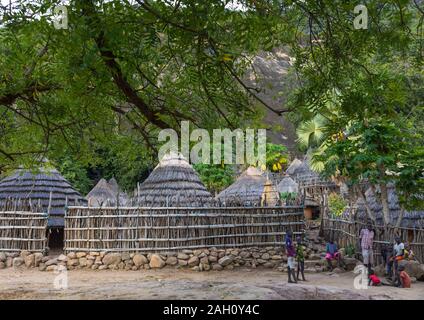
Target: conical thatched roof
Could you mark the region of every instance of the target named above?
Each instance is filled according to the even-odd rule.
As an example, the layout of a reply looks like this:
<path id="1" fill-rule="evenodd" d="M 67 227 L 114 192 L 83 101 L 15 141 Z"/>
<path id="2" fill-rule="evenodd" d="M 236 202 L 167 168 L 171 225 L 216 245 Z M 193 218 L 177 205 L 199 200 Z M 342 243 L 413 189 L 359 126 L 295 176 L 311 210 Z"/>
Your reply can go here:
<path id="1" fill-rule="evenodd" d="M 297 193 L 298 191 L 298 185 L 293 179 L 288 176 L 287 176 L 283 178 L 277 186 L 277 191 L 280 193 Z"/>
<path id="2" fill-rule="evenodd" d="M 101 179 L 91 191 L 87 194 L 86 198 L 89 206 L 95 206 L 93 207 L 104 206 L 114 206 L 117 201 L 117 193 L 113 189 L 113 188 L 105 179 Z"/>
<path id="3" fill-rule="evenodd" d="M 151 206 L 155 207 L 168 206 L 205 206 L 212 202 L 213 198 L 201 181 L 197 173 L 182 155 L 178 154 L 169 154 L 164 156 L 160 162 L 145 181 L 138 187 L 138 203 L 143 206 Z"/>
<path id="4" fill-rule="evenodd" d="M 290 163 L 290 164 L 286 171 L 286 174 L 289 175 L 293 175 L 295 171 L 302 163 L 302 161 L 296 158 Z"/>
<path id="5" fill-rule="evenodd" d="M 226 203 L 226 204 L 239 205 L 247 205 L 256 206 L 260 205 L 265 189 L 266 184 L 267 186 L 267 193 L 271 192 L 278 195 L 274 185 L 265 177 L 263 176 L 261 171 L 253 167 L 249 167 L 234 183 L 217 195 L 217 199 Z"/>
<path id="6" fill-rule="evenodd" d="M 0 181 L 0 203 L 12 199 L 17 200 L 21 200 L 25 199 L 32 202 L 39 203 L 46 212 L 49 211 L 50 216 L 49 221 L 49 226 L 56 227 L 62 227 L 64 223 L 65 206 L 78 205 L 86 204 L 86 201 L 57 170 L 42 168 L 36 173 L 26 170 L 18 169 L 10 176 Z"/>
<path id="7" fill-rule="evenodd" d="M 380 201 L 379 192 L 380 192 L 378 188 L 376 189 L 377 197 L 370 187 L 365 194 L 368 205 L 373 212 L 376 217 L 378 223 L 383 225 L 383 217 L 382 206 Z M 401 225 L 401 227 L 411 227 L 424 228 L 424 211 L 406 211 L 404 214 Z M 398 218 L 401 211 L 398 200 L 394 184 L 388 184 L 388 195 L 390 214 L 392 219 L 392 223 L 395 224 Z M 356 202 L 358 217 L 364 219 L 368 218 L 365 205 L 363 201 L 360 199 Z"/>

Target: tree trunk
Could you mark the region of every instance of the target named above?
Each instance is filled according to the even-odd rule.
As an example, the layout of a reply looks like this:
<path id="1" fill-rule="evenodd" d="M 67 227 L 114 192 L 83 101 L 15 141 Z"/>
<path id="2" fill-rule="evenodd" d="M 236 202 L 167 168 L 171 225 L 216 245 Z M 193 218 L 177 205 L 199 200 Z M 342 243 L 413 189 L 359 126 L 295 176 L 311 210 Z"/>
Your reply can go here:
<path id="1" fill-rule="evenodd" d="M 366 196 L 360 186 L 356 186 L 356 191 L 357 195 L 364 203 L 366 210 L 368 216 L 373 223 L 375 226 L 376 224 L 376 217 L 369 206 L 367 201 L 366 200 Z"/>
<path id="2" fill-rule="evenodd" d="M 389 210 L 388 194 L 387 185 L 384 183 L 382 183 L 378 186 L 380 186 L 381 196 L 381 200 L 383 215 L 383 219 L 385 226 L 387 226 L 391 225 L 390 208 Z"/>

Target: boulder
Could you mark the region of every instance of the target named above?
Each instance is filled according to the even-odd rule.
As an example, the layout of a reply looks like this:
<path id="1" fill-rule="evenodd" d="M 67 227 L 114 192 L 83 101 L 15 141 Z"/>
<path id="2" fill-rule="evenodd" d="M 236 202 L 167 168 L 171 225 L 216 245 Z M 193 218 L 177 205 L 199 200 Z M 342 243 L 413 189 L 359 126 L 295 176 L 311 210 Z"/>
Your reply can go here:
<path id="1" fill-rule="evenodd" d="M 131 257 L 130 253 L 126 252 L 125 252 L 121 254 L 121 258 L 123 261 L 131 259 Z"/>
<path id="2" fill-rule="evenodd" d="M 209 261 L 212 262 L 217 262 L 218 260 L 219 259 L 215 256 L 210 255 L 208 258 Z"/>
<path id="3" fill-rule="evenodd" d="M 181 266 L 187 266 L 188 262 L 187 260 L 178 260 L 178 265 Z"/>
<path id="4" fill-rule="evenodd" d="M 54 259 L 50 259 L 45 262 L 45 264 L 47 267 L 52 265 L 56 265 L 58 263 L 58 259 L 56 258 L 52 258 Z"/>
<path id="5" fill-rule="evenodd" d="M 218 261 L 219 264 L 224 267 L 231 264 L 233 262 L 233 258 L 229 256 L 225 256 L 221 258 Z"/>
<path id="6" fill-rule="evenodd" d="M 13 258 L 9 256 L 8 256 L 6 260 L 6 267 L 12 267 L 13 263 Z"/>
<path id="7" fill-rule="evenodd" d="M 154 253 L 151 257 L 149 265 L 152 268 L 162 268 L 164 267 L 166 263 L 165 262 L 159 255 L 155 254 Z"/>
<path id="8" fill-rule="evenodd" d="M 35 266 L 35 256 L 32 254 L 28 255 L 27 255 L 23 257 L 24 261 L 26 267 L 29 268 Z"/>
<path id="9" fill-rule="evenodd" d="M 37 252 L 35 253 L 34 254 L 34 266 L 38 267 L 41 261 L 42 258 L 43 260 L 43 254 L 41 252 Z"/>
<path id="10" fill-rule="evenodd" d="M 76 256 L 78 259 L 81 258 L 85 257 L 87 255 L 86 252 L 78 252 L 77 251 Z"/>
<path id="11" fill-rule="evenodd" d="M 143 265 L 148 263 L 148 261 L 146 257 L 144 255 L 140 254 L 135 254 L 133 258 L 134 265 L 138 267 L 142 266 Z"/>
<path id="12" fill-rule="evenodd" d="M 83 257 L 79 258 L 79 265 L 82 267 L 86 267 L 87 265 L 87 260 L 88 262 L 87 258 Z"/>
<path id="13" fill-rule="evenodd" d="M 188 255 L 184 253 L 178 253 L 177 258 L 180 260 L 188 260 L 190 258 L 189 255 Z"/>
<path id="14" fill-rule="evenodd" d="M 224 268 L 219 264 L 213 264 L 212 266 L 212 270 L 216 271 L 220 271 Z"/>
<path id="15" fill-rule="evenodd" d="M 269 260 L 270 259 L 270 255 L 268 253 L 264 253 L 261 257 L 261 259 L 265 260 Z"/>
<path id="16" fill-rule="evenodd" d="M 172 266 L 174 266 L 178 264 L 178 260 L 177 257 L 173 256 L 169 257 L 166 260 L 166 264 Z"/>
<path id="17" fill-rule="evenodd" d="M 66 255 L 62 254 L 56 259 L 59 261 L 67 262 L 68 258 Z"/>
<path id="18" fill-rule="evenodd" d="M 76 257 L 76 253 L 75 252 L 71 252 L 67 254 L 67 257 L 70 259 L 75 259 Z"/>
<path id="19" fill-rule="evenodd" d="M 207 256 L 204 256 L 206 257 L 202 257 L 200 260 L 200 264 L 201 263 L 204 265 L 209 264 L 209 260 Z"/>
<path id="20" fill-rule="evenodd" d="M 353 271 L 355 267 L 357 264 L 358 260 L 354 258 L 344 257 L 343 260 L 345 264 L 348 271 Z"/>
<path id="21" fill-rule="evenodd" d="M 199 265 L 199 258 L 196 256 L 191 257 L 188 261 L 188 265 L 189 267 L 193 267 Z"/>
<path id="22" fill-rule="evenodd" d="M 26 250 L 22 250 L 20 253 L 20 257 L 24 259 L 25 259 L 25 257 L 31 254 L 30 252 Z"/>
<path id="23" fill-rule="evenodd" d="M 107 266 L 112 265 L 118 265 L 121 261 L 121 255 L 118 253 L 109 253 L 105 255 L 102 260 L 103 264 Z"/>
<path id="24" fill-rule="evenodd" d="M 23 258 L 21 257 L 15 257 L 17 258 L 13 258 L 13 267 L 18 267 L 22 266 L 25 262 Z"/>
<path id="25" fill-rule="evenodd" d="M 6 264 L 4 262 L 0 261 L 0 269 L 2 269 L 6 268 Z"/>
<path id="26" fill-rule="evenodd" d="M 79 259 L 75 258 L 76 259 L 68 259 L 67 264 L 69 266 L 77 266 L 79 263 Z"/>
<path id="27" fill-rule="evenodd" d="M 47 266 L 45 270 L 46 271 L 51 271 L 49 272 L 53 271 L 56 271 L 57 270 L 57 266 L 55 265 L 49 265 L 51 266 Z"/>
<path id="28" fill-rule="evenodd" d="M 38 268 L 40 271 L 45 271 L 46 270 L 46 266 L 45 263 L 40 262 Z"/>
<path id="29" fill-rule="evenodd" d="M 7 256 L 4 252 L 0 252 L 0 262 L 5 262 L 7 258 Z"/>

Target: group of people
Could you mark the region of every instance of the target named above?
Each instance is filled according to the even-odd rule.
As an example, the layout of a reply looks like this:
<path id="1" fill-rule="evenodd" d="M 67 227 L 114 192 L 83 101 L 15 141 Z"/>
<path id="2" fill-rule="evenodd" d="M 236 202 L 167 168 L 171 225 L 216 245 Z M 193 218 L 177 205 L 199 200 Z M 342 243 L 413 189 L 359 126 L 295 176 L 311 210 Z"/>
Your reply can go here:
<path id="1" fill-rule="evenodd" d="M 381 253 L 386 269 L 386 275 L 395 287 L 411 288 L 411 278 L 405 270 L 405 266 L 399 262 L 406 259 L 410 260 L 414 259 L 414 253 L 401 241 L 400 237 L 395 237 L 394 246 L 388 245 L 384 246 Z M 285 241 L 286 251 L 288 259 L 288 283 L 297 283 L 300 273 L 303 281 L 306 281 L 304 274 L 304 267 L 306 248 L 302 241 L 301 237 L 296 237 L 296 246 L 293 242 L 293 233 L 289 230 L 286 234 Z M 372 268 L 374 264 L 374 250 L 373 252 L 375 231 L 370 223 L 366 228 L 362 229 L 359 236 L 363 263 L 368 272 L 369 286 L 378 286 L 383 284 Z M 337 261 L 338 267 L 347 269 L 336 243 L 331 238 L 326 245 L 326 251 L 325 258 L 328 264 L 329 271 L 333 271 L 333 260 Z"/>

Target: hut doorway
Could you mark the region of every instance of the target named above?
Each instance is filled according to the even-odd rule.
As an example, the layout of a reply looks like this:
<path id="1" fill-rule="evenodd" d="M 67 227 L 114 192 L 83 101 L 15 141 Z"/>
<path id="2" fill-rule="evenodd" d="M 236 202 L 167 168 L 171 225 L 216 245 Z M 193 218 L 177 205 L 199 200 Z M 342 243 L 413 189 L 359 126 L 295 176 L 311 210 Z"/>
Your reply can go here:
<path id="1" fill-rule="evenodd" d="M 51 254 L 52 250 L 54 252 L 61 252 L 63 251 L 64 243 L 64 229 L 62 228 L 49 228 L 47 231 L 48 247 Z"/>
<path id="2" fill-rule="evenodd" d="M 305 206 L 304 209 L 304 215 L 306 220 L 315 220 L 320 218 L 320 208 L 317 206 Z"/>

